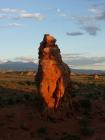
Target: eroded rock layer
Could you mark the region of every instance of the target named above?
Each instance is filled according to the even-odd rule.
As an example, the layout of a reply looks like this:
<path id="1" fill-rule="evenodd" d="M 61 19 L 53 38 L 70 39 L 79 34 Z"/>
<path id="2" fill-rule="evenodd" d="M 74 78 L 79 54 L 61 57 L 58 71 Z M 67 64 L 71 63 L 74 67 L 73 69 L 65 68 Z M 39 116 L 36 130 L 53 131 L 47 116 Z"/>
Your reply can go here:
<path id="1" fill-rule="evenodd" d="M 49 108 L 53 108 L 55 109 L 62 103 L 61 99 L 63 98 L 61 97 L 65 97 L 65 99 L 68 99 L 70 95 L 70 88 L 71 83 L 70 78 L 70 70 L 68 66 L 62 60 L 61 53 L 60 55 L 60 50 L 56 44 L 56 39 L 52 36 L 48 34 L 45 34 L 43 40 L 40 44 L 39 51 L 39 62 L 38 71 L 36 75 L 36 81 L 38 89 L 39 94 L 42 98 L 43 99 L 43 103 Z M 65 103 L 68 104 L 70 103 Z"/>

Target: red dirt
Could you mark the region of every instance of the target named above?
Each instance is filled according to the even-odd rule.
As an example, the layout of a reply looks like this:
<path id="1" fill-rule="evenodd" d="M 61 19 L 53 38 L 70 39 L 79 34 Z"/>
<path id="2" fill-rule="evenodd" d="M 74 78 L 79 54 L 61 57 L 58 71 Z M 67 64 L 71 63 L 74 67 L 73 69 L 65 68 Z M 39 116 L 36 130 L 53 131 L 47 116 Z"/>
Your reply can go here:
<path id="1" fill-rule="evenodd" d="M 60 119 L 58 119 L 54 122 L 49 121 L 45 119 L 45 120 L 41 118 L 41 116 L 35 108 L 34 104 L 32 103 L 20 103 L 13 105 L 8 106 L 0 107 L 0 140 L 43 140 L 47 137 L 58 140 L 66 134 L 79 135 L 81 140 L 105 140 L 105 107 L 104 102 L 102 103 L 98 103 L 98 105 L 96 100 L 93 104 L 94 111 L 92 111 L 91 116 L 91 127 L 94 128 L 94 134 L 90 137 L 83 136 L 80 132 L 80 126 L 79 119 L 81 118 L 81 114 L 76 112 L 74 116 L 71 115 L 70 118 Z M 42 127 L 45 128 L 47 128 L 48 133 L 39 134 L 38 129 Z"/>

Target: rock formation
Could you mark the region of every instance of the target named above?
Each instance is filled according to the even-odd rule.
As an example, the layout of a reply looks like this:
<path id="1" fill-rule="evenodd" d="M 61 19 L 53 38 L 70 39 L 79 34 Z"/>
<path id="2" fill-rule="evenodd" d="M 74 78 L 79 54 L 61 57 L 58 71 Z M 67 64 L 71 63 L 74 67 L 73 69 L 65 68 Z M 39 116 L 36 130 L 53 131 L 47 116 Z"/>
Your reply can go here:
<path id="1" fill-rule="evenodd" d="M 70 70 L 68 66 L 63 62 L 61 57 L 60 50 L 56 44 L 56 39 L 52 36 L 48 34 L 45 34 L 43 40 L 40 44 L 39 51 L 39 62 L 38 71 L 35 78 L 38 90 L 39 95 L 42 97 L 44 105 L 48 107 L 49 108 L 57 109 L 62 103 L 62 97 L 65 98 L 66 104 L 69 104 L 71 103 L 70 94 L 71 85 L 70 76 Z M 68 103 L 67 102 L 68 99 Z"/>

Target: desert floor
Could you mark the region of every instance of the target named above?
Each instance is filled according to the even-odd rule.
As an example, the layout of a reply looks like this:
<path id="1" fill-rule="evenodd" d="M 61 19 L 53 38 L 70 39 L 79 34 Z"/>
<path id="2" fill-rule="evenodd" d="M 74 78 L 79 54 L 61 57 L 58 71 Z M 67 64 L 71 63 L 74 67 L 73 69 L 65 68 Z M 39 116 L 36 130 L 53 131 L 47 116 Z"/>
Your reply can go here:
<path id="1" fill-rule="evenodd" d="M 49 118 L 43 117 L 37 108 L 37 104 L 39 104 L 39 100 L 38 100 L 36 95 L 37 91 L 35 85 L 34 79 L 34 75 L 30 73 L 26 72 L 13 72 L 9 73 L 0 73 L 0 140 L 105 140 L 105 76 L 101 75 L 96 80 L 93 75 L 71 75 L 72 81 L 72 91 L 73 111 L 68 115 L 62 116 L 57 118 L 55 117 Z"/>

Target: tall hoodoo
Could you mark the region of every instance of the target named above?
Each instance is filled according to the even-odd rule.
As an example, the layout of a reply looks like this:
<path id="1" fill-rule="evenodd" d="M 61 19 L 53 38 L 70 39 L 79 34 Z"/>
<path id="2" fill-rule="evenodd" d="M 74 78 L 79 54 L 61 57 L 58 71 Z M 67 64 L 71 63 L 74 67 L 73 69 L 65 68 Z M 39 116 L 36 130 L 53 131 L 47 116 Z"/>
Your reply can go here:
<path id="1" fill-rule="evenodd" d="M 66 98 L 66 99 L 70 97 L 71 82 L 70 79 L 70 70 L 68 66 L 62 60 L 61 53 L 60 55 L 60 50 L 56 44 L 56 39 L 52 36 L 48 34 L 45 34 L 43 40 L 40 44 L 39 51 L 39 62 L 38 71 L 36 75 L 36 81 L 39 94 L 42 98 L 43 99 L 43 103 L 49 108 L 53 108 L 56 109 L 61 103 L 62 105 L 62 100 L 61 102 L 62 97 Z"/>

